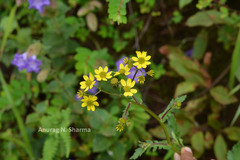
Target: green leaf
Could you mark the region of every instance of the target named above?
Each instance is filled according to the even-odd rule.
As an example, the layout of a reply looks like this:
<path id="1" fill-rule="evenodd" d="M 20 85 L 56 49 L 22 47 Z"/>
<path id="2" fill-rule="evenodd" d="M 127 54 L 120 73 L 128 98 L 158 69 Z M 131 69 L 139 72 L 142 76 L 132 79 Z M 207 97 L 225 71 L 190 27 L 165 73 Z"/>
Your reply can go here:
<path id="1" fill-rule="evenodd" d="M 204 150 L 204 142 L 205 144 L 204 140 L 204 137 L 203 132 L 198 132 L 194 134 L 191 138 L 191 144 L 194 150 L 195 149 L 197 151 L 197 155 L 199 156 L 203 154 Z"/>
<path id="2" fill-rule="evenodd" d="M 185 82 L 182 82 L 177 85 L 174 97 L 176 97 L 193 91 L 196 89 L 196 84 L 192 82 L 187 81 L 183 81 Z"/>
<path id="3" fill-rule="evenodd" d="M 224 160 L 226 159 L 227 151 L 227 145 L 222 135 L 220 134 L 219 134 L 216 139 L 214 145 L 214 151 L 215 155 L 218 160 Z"/>
<path id="4" fill-rule="evenodd" d="M 126 6 L 127 2 L 129 2 L 129 0 L 108 0 L 109 3 L 108 8 L 109 18 L 115 22 L 119 23 L 117 24 L 123 23 L 127 23 L 126 13 L 127 15 Z"/>
<path id="5" fill-rule="evenodd" d="M 188 58 L 183 54 L 179 54 L 180 50 L 176 48 L 169 48 L 171 49 L 170 54 L 168 57 L 170 61 L 170 66 L 181 76 L 187 81 L 190 82 L 195 83 L 202 86 L 209 87 L 211 78 L 210 77 L 207 72 L 207 71 L 200 67 L 198 63 L 193 61 Z"/>
<path id="6" fill-rule="evenodd" d="M 30 115 L 29 113 L 26 119 L 26 124 L 36 123 L 39 122 L 40 118 L 38 114 L 39 113 L 31 113 Z"/>
<path id="7" fill-rule="evenodd" d="M 134 160 L 141 156 L 144 152 L 144 149 L 142 148 L 137 148 L 134 153 L 130 158 L 130 159 L 134 159 Z"/>
<path id="8" fill-rule="evenodd" d="M 240 105 L 239 105 L 237 110 L 232 120 L 231 125 L 232 127 L 233 125 L 239 117 L 240 115 Z"/>
<path id="9" fill-rule="evenodd" d="M 114 141 L 110 138 L 108 138 L 102 135 L 96 134 L 95 133 L 93 140 L 93 152 L 101 152 L 107 150 L 113 142 Z"/>
<path id="10" fill-rule="evenodd" d="M 213 25 L 215 23 L 219 24 L 220 23 L 224 23 L 224 19 L 221 18 L 221 13 L 216 10 L 210 10 L 206 11 L 201 11 L 197 12 L 194 16 L 193 14 L 190 18 L 189 17 L 186 23 L 187 26 L 192 27 L 201 26 L 205 27 L 209 27 Z"/>
<path id="11" fill-rule="evenodd" d="M 210 93 L 217 102 L 221 104 L 226 105 L 237 102 L 237 98 L 235 96 L 231 96 L 226 88 L 222 86 L 218 86 L 210 90 Z"/>
<path id="12" fill-rule="evenodd" d="M 59 141 L 58 138 L 56 138 L 52 136 L 47 136 L 49 137 L 45 140 L 43 150 L 43 159 L 46 160 L 52 160 L 57 151 Z"/>
<path id="13" fill-rule="evenodd" d="M 240 69 L 240 30 L 239 30 L 237 38 L 235 45 L 235 47 L 233 51 L 232 58 L 231 68 L 230 72 L 229 87 L 231 89 L 232 89 L 234 85 L 234 82 L 235 74 L 240 82 L 240 71 L 239 73 Z"/>
<path id="14" fill-rule="evenodd" d="M 193 57 L 197 59 L 201 59 L 205 52 L 207 47 L 208 39 L 208 32 L 206 30 L 202 30 L 197 36 L 194 42 L 193 49 L 194 47 L 193 52 Z"/>
<path id="15" fill-rule="evenodd" d="M 238 142 L 238 143 L 234 145 L 232 150 L 230 151 L 228 151 L 227 156 L 227 160 L 239 160 L 240 154 L 240 142 Z"/>
<path id="16" fill-rule="evenodd" d="M 165 122 L 166 121 L 168 116 L 166 115 L 173 113 L 178 109 L 175 109 L 179 107 L 177 106 L 176 105 L 177 101 L 178 102 L 182 103 L 187 97 L 185 94 L 184 96 L 178 97 L 174 99 L 171 100 L 169 104 L 166 108 L 162 113 L 158 115 L 161 119 L 162 117 L 162 122 Z M 182 106 L 178 106 L 180 107 Z"/>
<path id="17" fill-rule="evenodd" d="M 227 127 L 229 128 L 225 128 L 223 131 L 227 136 L 229 140 L 236 141 L 240 141 L 240 128 L 238 127 Z"/>
<path id="18" fill-rule="evenodd" d="M 183 8 L 192 2 L 192 0 L 179 0 L 179 8 L 182 9 Z"/>
<path id="19" fill-rule="evenodd" d="M 63 143 L 61 145 L 63 144 L 65 148 L 66 159 L 67 158 L 68 158 L 70 153 L 71 145 L 71 137 L 70 132 L 60 132 L 60 136 Z"/>
<path id="20" fill-rule="evenodd" d="M 102 109 L 97 109 L 93 112 L 88 112 L 89 116 L 89 120 L 91 127 L 93 127 L 95 129 L 99 129 L 103 127 L 104 127 L 105 123 L 106 125 L 110 117 L 109 113 L 106 110 Z"/>

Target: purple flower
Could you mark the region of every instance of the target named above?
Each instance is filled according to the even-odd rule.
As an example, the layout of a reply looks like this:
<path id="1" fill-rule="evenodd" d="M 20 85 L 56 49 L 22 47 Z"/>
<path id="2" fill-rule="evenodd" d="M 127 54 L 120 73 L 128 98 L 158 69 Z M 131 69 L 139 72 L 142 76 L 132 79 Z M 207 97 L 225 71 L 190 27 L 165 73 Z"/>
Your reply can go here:
<path id="1" fill-rule="evenodd" d="M 145 77 L 146 75 L 145 71 L 146 72 L 142 67 L 137 73 L 134 79 L 137 84 L 138 82 L 138 81 L 137 77 L 143 75 Z M 130 74 L 126 76 L 128 77 L 127 78 L 133 79 L 131 78 L 133 78 L 135 73 L 137 69 L 133 66 L 130 70 Z M 123 63 L 125 62 L 123 62 L 126 57 L 122 57 L 122 58 L 115 62 L 117 63 L 115 64 L 117 68 L 118 71 L 120 69 L 119 66 L 122 62 L 124 66 L 127 65 Z M 142 73 L 143 71 L 143 74 Z"/>
<path id="2" fill-rule="evenodd" d="M 88 92 L 92 94 L 96 94 L 98 90 L 96 87 L 94 87 L 88 90 Z M 94 85 L 97 86 L 98 86 L 99 82 L 97 80 Z"/>
<path id="3" fill-rule="evenodd" d="M 191 49 L 185 52 L 186 56 L 191 57 L 192 57 L 193 52 L 193 48 L 191 48 Z"/>
<path id="4" fill-rule="evenodd" d="M 79 99 L 77 93 L 75 96 L 75 100 L 79 101 L 83 98 L 81 96 Z"/>
<path id="5" fill-rule="evenodd" d="M 138 81 L 137 77 L 143 75 L 145 78 L 146 74 L 145 71 L 142 67 L 137 73 L 134 79 L 137 84 L 138 82 Z M 133 79 L 131 78 L 133 78 L 135 73 L 137 69 L 134 67 L 133 66 L 130 70 L 130 74 L 126 76 L 128 77 L 127 78 Z"/>
<path id="6" fill-rule="evenodd" d="M 17 52 L 14 56 L 14 58 L 11 63 L 17 67 L 18 67 L 19 72 L 20 71 L 26 68 L 27 66 L 27 53 L 19 54 Z"/>
<path id="7" fill-rule="evenodd" d="M 32 72 L 32 71 L 36 73 L 38 73 L 40 71 L 40 67 L 42 63 L 39 59 L 38 61 L 35 55 L 33 55 L 33 56 L 27 59 L 27 64 L 26 71 L 28 72 Z"/>
<path id="8" fill-rule="evenodd" d="M 50 5 L 50 1 L 48 0 L 28 0 L 29 4 L 29 9 L 34 8 L 32 9 L 36 9 L 41 13 L 42 13 L 44 9 L 44 7 Z"/>

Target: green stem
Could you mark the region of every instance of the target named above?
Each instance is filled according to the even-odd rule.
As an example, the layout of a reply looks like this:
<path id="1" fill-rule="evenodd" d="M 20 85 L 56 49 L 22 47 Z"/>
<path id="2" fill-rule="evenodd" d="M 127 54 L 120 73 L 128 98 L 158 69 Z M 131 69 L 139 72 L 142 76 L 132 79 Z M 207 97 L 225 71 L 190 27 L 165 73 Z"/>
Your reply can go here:
<path id="1" fill-rule="evenodd" d="M 154 118 L 158 121 L 161 126 L 162 127 L 167 139 L 169 146 L 171 146 L 172 150 L 177 153 L 180 154 L 180 152 L 177 148 L 172 145 L 169 134 L 165 125 L 155 113 L 151 111 L 148 107 L 142 104 L 140 104 L 136 102 L 132 101 L 128 99 L 128 101 L 136 105 L 137 105 L 142 108 L 147 112 Z"/>
<path id="2" fill-rule="evenodd" d="M 17 121 L 18 126 L 20 130 L 22 136 L 25 144 L 26 146 L 26 150 L 31 160 L 35 159 L 33 155 L 32 149 L 30 143 L 30 142 L 27 135 L 23 120 L 21 118 L 20 114 L 17 109 L 16 107 L 15 109 L 15 104 L 10 93 L 8 89 L 8 87 L 6 83 L 2 74 L 2 72 L 0 69 L 0 80 L 2 84 L 3 88 L 10 103 L 11 108 L 15 117 Z"/>
<path id="3" fill-rule="evenodd" d="M 0 59 L 1 59 L 6 43 L 7 40 L 10 34 L 12 26 L 12 23 L 14 19 L 16 11 L 17 6 L 15 5 L 11 10 L 9 17 L 8 15 L 8 20 L 6 25 L 5 25 L 3 37 L 1 46 L 0 51 Z"/>
<path id="4" fill-rule="evenodd" d="M 116 96 L 121 97 L 121 95 L 116 94 L 105 91 L 101 89 L 101 88 L 94 85 L 94 87 L 98 88 L 101 92 L 103 92 L 107 94 Z"/>

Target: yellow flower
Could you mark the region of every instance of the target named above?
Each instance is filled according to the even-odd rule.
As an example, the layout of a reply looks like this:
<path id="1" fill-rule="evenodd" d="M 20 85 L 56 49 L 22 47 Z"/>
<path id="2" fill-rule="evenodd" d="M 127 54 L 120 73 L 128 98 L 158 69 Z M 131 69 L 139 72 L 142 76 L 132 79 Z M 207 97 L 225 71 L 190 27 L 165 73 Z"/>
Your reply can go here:
<path id="1" fill-rule="evenodd" d="M 80 98 L 84 96 L 84 94 L 82 90 L 78 90 L 77 94 L 77 98 Z"/>
<path id="2" fill-rule="evenodd" d="M 108 72 L 108 68 L 107 65 L 104 69 L 100 66 L 98 70 L 96 69 L 95 68 L 95 73 L 98 74 L 94 76 L 97 78 L 98 81 L 104 80 L 102 81 L 107 81 L 108 78 L 109 80 L 112 76 L 111 75 L 112 71 Z"/>
<path id="3" fill-rule="evenodd" d="M 140 51 L 136 51 L 137 55 L 137 57 L 132 57 L 132 60 L 136 62 L 132 65 L 137 66 L 138 69 L 144 68 L 148 67 L 146 66 L 151 64 L 151 62 L 147 61 L 151 59 L 151 57 L 150 55 L 148 56 L 145 54 L 148 53 L 143 51 L 142 54 Z"/>
<path id="4" fill-rule="evenodd" d="M 152 77 L 154 76 L 154 71 L 152 69 L 148 71 L 147 74 Z"/>
<path id="5" fill-rule="evenodd" d="M 85 81 L 80 82 L 81 88 L 81 89 L 85 89 L 85 93 L 88 89 L 91 89 L 95 83 L 94 78 L 94 77 L 91 72 L 89 75 L 89 77 L 85 75 L 83 77 Z"/>
<path id="6" fill-rule="evenodd" d="M 99 103 L 95 100 L 97 100 L 97 97 L 95 96 L 90 96 L 92 95 L 88 96 L 84 96 L 82 100 L 80 100 L 84 103 L 82 103 L 82 107 L 86 107 L 87 105 L 87 110 L 90 110 L 95 111 L 95 106 L 99 106 Z"/>
<path id="7" fill-rule="evenodd" d="M 138 82 L 139 80 L 141 85 L 142 84 L 145 82 L 145 77 L 143 76 L 138 76 L 137 79 L 138 77 Z"/>
<path id="8" fill-rule="evenodd" d="M 119 124 L 126 124 L 127 120 L 124 118 L 120 118 L 118 121 Z"/>
<path id="9" fill-rule="evenodd" d="M 118 81 L 118 79 L 116 78 L 112 78 L 111 81 L 112 86 L 113 85 L 117 85 Z"/>
<path id="10" fill-rule="evenodd" d="M 130 88 L 134 87 L 135 83 L 135 81 L 133 81 L 129 78 L 128 77 L 127 81 L 126 81 L 122 79 L 121 82 L 122 85 L 125 92 L 124 91 L 124 96 L 133 96 L 133 94 L 137 93 L 137 90 L 136 89 L 132 89 Z"/>
<path id="11" fill-rule="evenodd" d="M 122 124 L 118 124 L 116 128 L 117 131 L 121 132 L 123 129 L 123 125 Z"/>
<path id="12" fill-rule="evenodd" d="M 124 60 L 123 59 L 124 64 L 128 64 L 129 60 L 127 56 Z"/>
<path id="13" fill-rule="evenodd" d="M 120 74 L 130 75 L 128 74 L 130 74 L 129 70 L 131 69 L 129 68 L 128 67 L 127 65 L 125 66 L 121 63 L 119 67 L 121 68 L 117 71 L 119 72 L 116 72 L 114 76 L 116 76 Z"/>

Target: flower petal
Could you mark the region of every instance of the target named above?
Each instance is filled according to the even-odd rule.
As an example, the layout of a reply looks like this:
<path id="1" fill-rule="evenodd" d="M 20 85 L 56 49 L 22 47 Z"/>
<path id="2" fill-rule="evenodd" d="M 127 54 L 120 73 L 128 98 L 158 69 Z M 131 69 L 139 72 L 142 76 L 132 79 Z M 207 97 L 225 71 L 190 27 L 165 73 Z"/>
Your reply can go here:
<path id="1" fill-rule="evenodd" d="M 135 93 L 133 94 L 137 93 L 137 90 L 136 89 L 131 89 L 131 93 Z"/>
<path id="2" fill-rule="evenodd" d="M 93 96 L 92 99 L 92 101 L 96 101 L 97 100 L 97 96 Z"/>
<path id="3" fill-rule="evenodd" d="M 126 86 L 126 81 L 122 79 L 121 78 L 121 82 L 122 86 Z"/>
<path id="4" fill-rule="evenodd" d="M 99 70 L 96 69 L 94 70 L 96 74 L 99 74 Z"/>
<path id="5" fill-rule="evenodd" d="M 83 78 L 86 82 L 88 79 L 89 79 L 87 75 L 84 75 Z"/>
<path id="6" fill-rule="evenodd" d="M 94 77 L 92 73 L 90 72 L 89 76 L 90 74 L 90 80 L 94 81 Z"/>
<path id="7" fill-rule="evenodd" d="M 142 55 L 140 51 L 136 51 L 138 59 L 140 56 L 141 58 L 141 54 Z"/>
<path id="8" fill-rule="evenodd" d="M 148 52 L 143 51 L 142 53 L 142 57 L 146 57 L 146 53 Z"/>
<path id="9" fill-rule="evenodd" d="M 97 102 L 93 102 L 93 103 L 95 106 L 99 106 L 99 103 Z"/>
<path id="10" fill-rule="evenodd" d="M 150 60 L 151 58 L 150 54 L 149 56 L 146 57 L 145 60 Z"/>
<path id="11" fill-rule="evenodd" d="M 108 68 L 107 65 L 104 69 L 105 72 L 108 72 Z"/>
<path id="12" fill-rule="evenodd" d="M 131 86 L 131 79 L 129 77 L 127 80 L 127 86 Z"/>
<path id="13" fill-rule="evenodd" d="M 132 57 L 133 62 L 134 61 L 138 61 L 138 58 L 136 57 Z"/>

